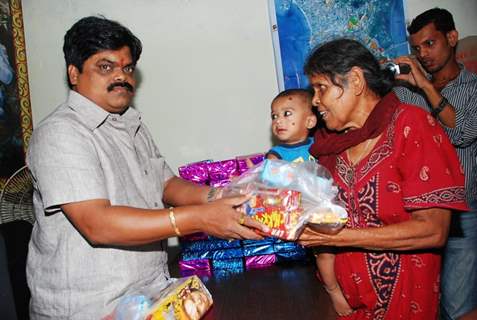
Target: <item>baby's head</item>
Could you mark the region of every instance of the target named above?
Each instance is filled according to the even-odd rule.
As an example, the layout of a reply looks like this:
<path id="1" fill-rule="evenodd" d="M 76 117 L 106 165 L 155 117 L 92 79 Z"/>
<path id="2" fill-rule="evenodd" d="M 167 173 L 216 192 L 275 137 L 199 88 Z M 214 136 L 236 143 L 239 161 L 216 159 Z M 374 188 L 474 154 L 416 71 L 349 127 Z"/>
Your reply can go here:
<path id="1" fill-rule="evenodd" d="M 308 136 L 310 129 L 314 128 L 317 122 L 317 118 L 312 109 L 312 101 L 313 93 L 308 90 L 302 89 L 288 89 L 278 94 L 273 100 L 271 106 L 272 130 L 273 135 L 280 142 L 286 144 L 294 144 L 304 141 Z"/>

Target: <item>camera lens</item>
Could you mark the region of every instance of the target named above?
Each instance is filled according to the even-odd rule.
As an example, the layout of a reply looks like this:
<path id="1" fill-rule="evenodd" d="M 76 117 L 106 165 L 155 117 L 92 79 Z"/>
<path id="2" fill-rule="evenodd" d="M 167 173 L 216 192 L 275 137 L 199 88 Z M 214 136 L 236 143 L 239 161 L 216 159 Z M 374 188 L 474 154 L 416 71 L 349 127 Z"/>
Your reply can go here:
<path id="1" fill-rule="evenodd" d="M 400 74 L 408 74 L 411 70 L 410 66 L 407 64 L 397 64 L 393 62 L 389 62 L 385 64 L 384 63 L 383 69 L 387 70 L 394 76 L 396 76 Z"/>

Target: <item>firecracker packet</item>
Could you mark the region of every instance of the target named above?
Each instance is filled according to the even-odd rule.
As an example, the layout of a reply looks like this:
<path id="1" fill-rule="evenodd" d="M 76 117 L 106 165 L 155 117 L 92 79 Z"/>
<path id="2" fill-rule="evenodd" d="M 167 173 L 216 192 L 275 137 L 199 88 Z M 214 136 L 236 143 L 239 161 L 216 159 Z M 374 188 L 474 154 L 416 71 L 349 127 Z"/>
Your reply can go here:
<path id="1" fill-rule="evenodd" d="M 318 228 L 320 232 L 336 233 L 346 224 L 348 215 L 343 206 L 335 200 L 338 190 L 326 168 L 313 161 L 308 161 L 297 163 L 268 159 L 235 178 L 224 190 L 224 195 L 250 194 L 251 198 L 239 208 L 242 212 L 266 225 L 270 228 L 269 235 L 286 240 L 296 240 L 307 224 L 314 228 Z"/>

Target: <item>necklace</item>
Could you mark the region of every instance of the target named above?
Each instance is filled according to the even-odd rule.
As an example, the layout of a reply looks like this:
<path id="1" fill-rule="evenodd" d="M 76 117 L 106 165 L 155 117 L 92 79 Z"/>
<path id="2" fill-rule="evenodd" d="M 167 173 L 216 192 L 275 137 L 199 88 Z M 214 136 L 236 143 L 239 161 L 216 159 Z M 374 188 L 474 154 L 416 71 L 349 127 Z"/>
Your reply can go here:
<path id="1" fill-rule="evenodd" d="M 356 158 L 353 162 L 350 155 L 350 149 L 347 149 L 346 152 L 348 158 L 350 162 L 353 166 L 360 162 L 365 155 L 370 145 L 372 140 L 375 140 L 373 139 L 368 139 L 365 146 L 357 158 Z"/>

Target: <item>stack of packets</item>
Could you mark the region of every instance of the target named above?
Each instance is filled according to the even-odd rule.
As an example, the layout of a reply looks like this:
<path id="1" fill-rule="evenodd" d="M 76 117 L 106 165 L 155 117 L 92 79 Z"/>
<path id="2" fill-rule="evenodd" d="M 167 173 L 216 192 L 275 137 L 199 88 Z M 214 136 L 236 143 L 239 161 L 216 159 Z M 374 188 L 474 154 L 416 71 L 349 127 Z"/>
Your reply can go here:
<path id="1" fill-rule="evenodd" d="M 179 262 L 179 268 L 182 276 L 195 275 L 220 277 L 250 269 L 266 267 L 279 263 L 296 262 L 303 262 L 308 260 L 308 252 L 298 244 L 281 240 L 276 234 L 262 240 L 239 240 L 229 241 L 216 238 L 202 233 L 180 237 L 182 253 Z M 246 156 L 240 156 L 232 159 L 213 162 L 209 160 L 193 163 L 179 168 L 179 173 L 182 178 L 196 183 L 210 185 L 216 187 L 223 187 L 228 185 L 246 172 L 252 167 L 258 166 L 264 161 L 264 154 L 254 154 Z"/>
<path id="2" fill-rule="evenodd" d="M 139 290 L 125 294 L 119 301 L 112 313 L 102 319 L 104 320 L 161 320 L 165 319 L 172 320 L 198 320 L 209 310 L 213 303 L 212 296 L 200 279 L 196 276 L 174 279 L 170 279 L 168 283 L 152 284 Z"/>
<path id="3" fill-rule="evenodd" d="M 229 184 L 233 178 L 241 175 L 251 167 L 260 163 L 264 160 L 264 154 L 260 153 L 249 155 L 241 156 L 231 159 L 218 161 L 206 160 L 201 161 L 189 164 L 179 167 L 179 174 L 181 178 L 200 184 L 209 185 L 215 187 L 221 187 Z"/>

